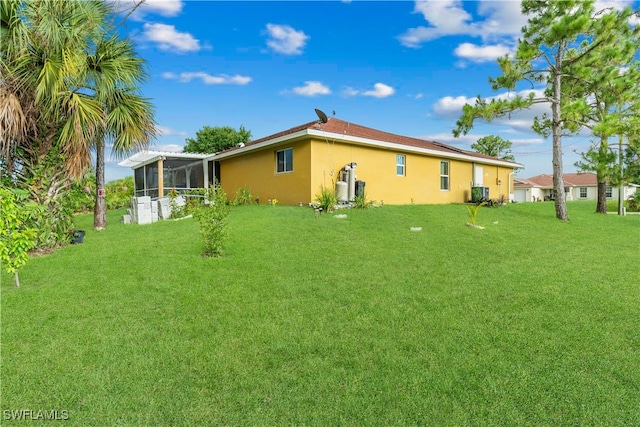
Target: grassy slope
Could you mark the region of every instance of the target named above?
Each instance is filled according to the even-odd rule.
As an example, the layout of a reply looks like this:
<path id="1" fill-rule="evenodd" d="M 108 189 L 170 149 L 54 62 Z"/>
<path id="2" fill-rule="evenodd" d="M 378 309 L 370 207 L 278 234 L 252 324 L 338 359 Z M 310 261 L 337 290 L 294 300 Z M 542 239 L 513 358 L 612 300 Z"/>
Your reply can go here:
<path id="1" fill-rule="evenodd" d="M 254 206 L 234 208 L 229 219 L 230 237 L 224 259 L 201 259 L 202 244 L 194 220 L 125 227 L 112 212 L 108 229 L 100 233 L 88 231 L 83 243 L 31 261 L 21 272 L 22 289 L 13 289 L 10 276 L 2 272 L 1 409 L 68 409 L 70 418 L 64 425 L 409 425 L 640 425 L 640 288 L 640 216 L 595 215 L 592 203 L 569 203 L 570 223 L 556 221 L 551 203 L 522 204 L 480 211 L 478 221 L 486 230 L 466 228 L 467 210 L 463 205 L 386 207 L 364 211 L 348 211 L 348 218 L 316 217 L 309 208 Z M 79 226 L 90 229 L 91 217 L 79 217 Z M 411 226 L 422 226 L 422 232 L 409 232 Z"/>

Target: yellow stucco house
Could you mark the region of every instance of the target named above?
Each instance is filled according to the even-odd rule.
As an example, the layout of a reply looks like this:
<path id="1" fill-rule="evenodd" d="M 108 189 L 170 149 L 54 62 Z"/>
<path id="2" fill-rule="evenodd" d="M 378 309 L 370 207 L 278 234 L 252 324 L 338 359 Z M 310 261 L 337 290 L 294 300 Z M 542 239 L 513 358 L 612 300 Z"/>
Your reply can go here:
<path id="1" fill-rule="evenodd" d="M 282 204 L 308 204 L 315 201 L 322 187 L 335 189 L 340 201 L 349 202 L 364 191 L 367 200 L 388 204 L 422 204 L 463 203 L 475 199 L 480 189 L 483 198 L 513 200 L 514 186 L 514 171 L 523 165 L 440 143 L 388 133 L 334 118 L 325 121 L 314 121 L 211 155 L 146 151 L 135 154 L 119 164 L 134 169 L 136 196 L 162 197 L 175 190 L 181 192 L 210 185 L 217 180 L 231 199 L 239 189 L 247 189 L 262 203 L 275 199 Z"/>
<path id="2" fill-rule="evenodd" d="M 316 121 L 292 128 L 210 156 L 204 161 L 214 163 L 206 169 L 213 171 L 230 198 L 238 189 L 247 188 L 263 202 L 273 198 L 284 204 L 307 204 L 314 201 L 322 186 L 336 189 L 339 197 L 344 201 L 350 201 L 363 190 L 367 199 L 386 204 L 420 204 L 463 203 L 472 199 L 472 187 L 481 187 L 488 198 L 512 200 L 514 188 L 513 176 L 515 169 L 522 168 L 520 164 L 453 147 L 445 144 L 383 132 L 331 117 L 326 123 Z"/>

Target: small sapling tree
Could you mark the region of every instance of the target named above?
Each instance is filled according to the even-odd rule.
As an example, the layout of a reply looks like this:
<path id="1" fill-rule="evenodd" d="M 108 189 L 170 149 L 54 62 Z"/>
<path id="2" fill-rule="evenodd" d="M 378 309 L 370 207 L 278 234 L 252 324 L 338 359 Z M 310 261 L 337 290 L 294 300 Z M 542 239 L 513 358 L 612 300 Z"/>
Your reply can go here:
<path id="1" fill-rule="evenodd" d="M 215 184 L 211 189 L 211 193 L 209 198 L 209 204 L 205 204 L 199 209 L 194 214 L 199 222 L 199 227 L 204 239 L 205 250 L 203 255 L 209 257 L 220 257 L 223 252 L 223 246 L 228 234 L 226 227 L 226 219 L 230 211 L 230 207 L 227 201 L 227 196 L 225 192 L 219 184 Z"/>
<path id="2" fill-rule="evenodd" d="M 26 199 L 28 193 L 15 191 L 15 193 L 5 188 L 0 188 L 0 261 L 4 269 L 10 273 L 14 273 L 16 287 L 20 286 L 18 270 L 25 265 L 29 258 L 28 251 L 35 246 L 36 240 L 36 230 L 27 227 L 29 217 L 28 212 L 24 204 L 21 204 L 21 199 Z"/>

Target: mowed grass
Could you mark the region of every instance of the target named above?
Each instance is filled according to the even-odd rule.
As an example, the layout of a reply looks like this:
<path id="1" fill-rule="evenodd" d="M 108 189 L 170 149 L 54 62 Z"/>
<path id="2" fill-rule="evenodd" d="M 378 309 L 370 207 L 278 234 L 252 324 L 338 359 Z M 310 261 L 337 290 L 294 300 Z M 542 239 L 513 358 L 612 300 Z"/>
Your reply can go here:
<path id="1" fill-rule="evenodd" d="M 92 232 L 90 216 L 78 217 L 78 225 L 87 230 L 85 242 L 33 260 L 21 271 L 22 288 L 14 289 L 10 275 L 1 273 L 1 410 L 67 410 L 69 419 L 59 424 L 79 426 L 329 425 L 538 426 L 583 425 L 614 426 L 640 425 L 640 216 L 596 215 L 594 202 L 569 202 L 570 223 L 555 220 L 553 203 L 519 204 L 479 210 L 478 223 L 484 230 L 467 227 L 468 213 L 464 205 L 428 206 L 387 206 L 366 210 L 349 210 L 343 220 L 326 214 L 317 218 L 310 208 L 259 205 L 234 208 L 229 217 L 230 236 L 223 259 L 201 258 L 203 246 L 195 220 L 170 221 L 141 226 L 118 224 L 120 212 L 110 213 L 107 231 Z M 3 425 L 12 423 L 3 411 Z"/>

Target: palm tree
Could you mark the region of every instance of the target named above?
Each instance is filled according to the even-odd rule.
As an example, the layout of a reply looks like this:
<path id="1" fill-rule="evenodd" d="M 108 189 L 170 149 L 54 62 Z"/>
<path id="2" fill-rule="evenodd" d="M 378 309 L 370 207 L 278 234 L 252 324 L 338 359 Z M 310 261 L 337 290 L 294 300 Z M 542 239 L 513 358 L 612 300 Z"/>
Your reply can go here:
<path id="1" fill-rule="evenodd" d="M 113 152 L 122 155 L 146 146 L 155 135 L 152 104 L 138 94 L 138 87 L 146 77 L 143 60 L 137 56 L 130 41 L 119 37 L 111 20 L 115 15 L 113 3 L 96 0 L 78 1 L 52 0 L 3 0 L 0 4 L 0 36 L 3 40 L 0 57 L 0 152 L 7 171 L 28 160 L 22 157 L 26 151 L 36 158 L 56 148 L 64 155 L 67 177 L 77 177 L 91 165 L 91 150 L 96 149 L 96 204 L 94 228 L 101 229 L 106 226 L 106 209 L 104 197 L 104 151 L 106 142 L 113 142 Z"/>
<path id="2" fill-rule="evenodd" d="M 96 153 L 96 201 L 94 213 L 94 229 L 99 230 L 106 227 L 105 174 L 105 146 L 107 141 L 112 142 L 112 153 L 117 156 L 129 154 L 133 151 L 146 147 L 157 131 L 153 117 L 153 107 L 148 99 L 141 97 L 137 92 L 137 86 L 146 79 L 147 75 L 143 69 L 144 63 L 136 54 L 130 41 L 113 35 L 100 41 L 94 53 L 87 57 L 88 80 L 92 83 L 94 98 L 98 101 L 105 117 L 95 135 L 94 146 Z"/>

